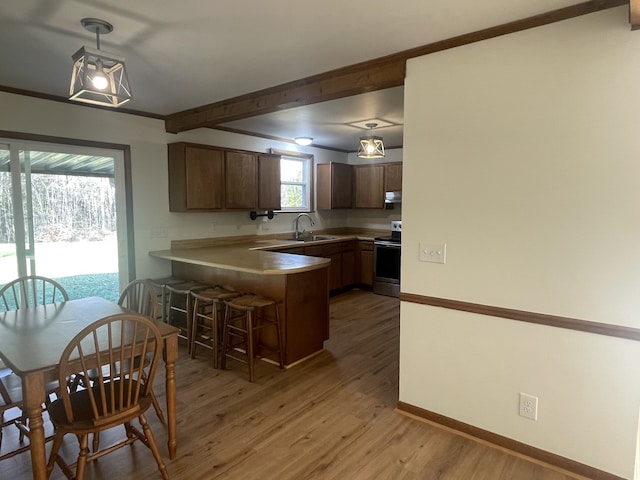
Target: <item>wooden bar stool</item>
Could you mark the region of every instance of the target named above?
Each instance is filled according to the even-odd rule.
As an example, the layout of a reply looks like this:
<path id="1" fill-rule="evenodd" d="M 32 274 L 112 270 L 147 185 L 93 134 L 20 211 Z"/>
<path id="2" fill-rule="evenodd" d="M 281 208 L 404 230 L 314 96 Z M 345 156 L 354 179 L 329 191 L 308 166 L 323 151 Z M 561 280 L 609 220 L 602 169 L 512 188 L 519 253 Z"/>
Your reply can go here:
<path id="1" fill-rule="evenodd" d="M 263 350 L 267 350 L 278 354 L 280 369 L 284 368 L 284 353 L 282 347 L 281 329 L 277 304 L 274 300 L 255 295 L 248 294 L 225 301 L 226 307 L 225 313 L 221 368 L 226 369 L 226 359 L 231 358 L 248 365 L 249 371 L 249 381 L 254 382 L 254 357 Z M 267 327 L 275 328 L 277 346 L 265 345 L 258 332 Z M 267 316 L 269 308 L 273 310 L 273 316 Z M 244 352 L 244 358 L 240 355 Z"/>
<path id="2" fill-rule="evenodd" d="M 165 284 L 165 289 L 167 293 L 166 297 L 167 313 L 166 322 L 180 329 L 179 337 L 187 340 L 187 346 L 189 353 L 191 346 L 191 332 L 193 308 L 192 302 L 191 291 L 206 289 L 208 286 L 195 281 L 184 281 L 181 283 Z"/>
<path id="3" fill-rule="evenodd" d="M 174 284 L 184 283 L 185 280 L 174 277 L 164 277 L 166 278 L 149 279 L 149 281 L 156 291 L 158 298 L 157 319 L 166 323 L 167 315 L 167 295 L 166 286 Z"/>
<path id="4" fill-rule="evenodd" d="M 191 352 L 191 358 L 195 358 L 198 344 L 213 350 L 213 360 L 214 368 L 219 368 L 219 362 L 221 341 L 222 323 L 222 312 L 224 305 L 224 300 L 229 300 L 243 294 L 225 288 L 221 286 L 216 286 L 204 289 L 191 291 L 193 307 L 190 350 Z"/>

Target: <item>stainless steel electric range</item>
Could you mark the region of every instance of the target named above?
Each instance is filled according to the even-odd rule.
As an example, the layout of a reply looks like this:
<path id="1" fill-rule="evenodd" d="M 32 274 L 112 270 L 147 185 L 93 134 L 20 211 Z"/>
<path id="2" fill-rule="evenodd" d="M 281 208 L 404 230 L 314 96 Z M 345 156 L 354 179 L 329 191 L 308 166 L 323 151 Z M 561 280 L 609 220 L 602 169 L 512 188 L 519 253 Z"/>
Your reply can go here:
<path id="1" fill-rule="evenodd" d="M 388 236 L 374 238 L 374 270 L 373 289 L 374 293 L 397 297 L 400 291 L 400 270 L 401 248 L 401 237 L 402 221 L 391 221 L 391 234 Z"/>

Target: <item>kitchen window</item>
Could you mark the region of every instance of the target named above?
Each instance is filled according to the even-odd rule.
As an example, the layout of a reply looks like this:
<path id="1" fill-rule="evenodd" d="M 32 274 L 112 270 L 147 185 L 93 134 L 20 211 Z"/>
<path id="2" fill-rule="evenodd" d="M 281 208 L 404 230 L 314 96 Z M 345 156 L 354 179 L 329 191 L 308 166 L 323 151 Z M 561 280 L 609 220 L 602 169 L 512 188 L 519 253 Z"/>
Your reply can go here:
<path id="1" fill-rule="evenodd" d="M 306 212 L 311 211 L 312 168 L 313 162 L 313 156 L 294 152 L 283 152 L 272 149 L 271 153 L 273 153 L 281 155 L 281 211 L 286 212 Z"/>

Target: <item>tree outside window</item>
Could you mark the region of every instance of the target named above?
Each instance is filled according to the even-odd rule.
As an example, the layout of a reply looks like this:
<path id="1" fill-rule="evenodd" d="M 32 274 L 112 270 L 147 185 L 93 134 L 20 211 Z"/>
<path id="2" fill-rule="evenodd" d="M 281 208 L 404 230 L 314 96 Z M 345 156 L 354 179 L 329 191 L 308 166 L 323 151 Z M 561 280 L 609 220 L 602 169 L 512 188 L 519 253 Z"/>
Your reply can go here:
<path id="1" fill-rule="evenodd" d="M 294 211 L 298 212 L 311 210 L 310 200 L 311 196 L 311 176 L 310 174 L 312 162 L 311 158 L 302 158 L 285 156 L 283 155 L 281 159 L 281 211 Z"/>

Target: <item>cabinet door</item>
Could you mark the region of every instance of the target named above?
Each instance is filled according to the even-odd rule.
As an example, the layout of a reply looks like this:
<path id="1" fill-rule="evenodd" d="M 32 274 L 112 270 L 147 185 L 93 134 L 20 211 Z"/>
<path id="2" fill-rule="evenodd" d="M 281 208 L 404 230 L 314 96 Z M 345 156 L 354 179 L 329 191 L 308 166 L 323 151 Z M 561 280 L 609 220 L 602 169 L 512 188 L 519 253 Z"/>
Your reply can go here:
<path id="1" fill-rule="evenodd" d="M 385 165 L 385 191 L 402 191 L 402 163 L 392 163 Z"/>
<path id="2" fill-rule="evenodd" d="M 321 257 L 330 259 L 331 263 L 329 267 L 329 289 L 330 291 L 338 289 L 342 287 L 342 252 L 343 246 L 342 242 L 341 242 L 309 246 L 305 248 L 305 255 Z"/>
<path id="3" fill-rule="evenodd" d="M 259 164 L 259 191 L 258 208 L 261 210 L 279 210 L 281 207 L 281 157 L 276 155 L 260 155 L 258 160 Z"/>
<path id="4" fill-rule="evenodd" d="M 225 208 L 232 209 L 256 209 L 258 204 L 258 162 L 257 155 L 249 153 L 230 151 L 225 151 Z"/>
<path id="5" fill-rule="evenodd" d="M 347 164 L 332 162 L 329 164 L 319 164 L 317 167 L 317 203 L 318 209 L 323 210 L 346 208 L 352 208 L 352 166 Z"/>
<path id="6" fill-rule="evenodd" d="M 351 242 L 347 242 L 345 249 L 342 253 L 342 287 L 348 287 L 356 284 L 356 256 L 355 245 Z"/>
<path id="7" fill-rule="evenodd" d="M 359 274 L 358 283 L 365 286 L 373 286 L 373 242 L 362 240 L 358 242 L 358 272 Z"/>
<path id="8" fill-rule="evenodd" d="M 169 170 L 169 195 L 170 211 L 203 211 L 220 209 L 224 208 L 224 153 L 220 150 L 200 147 L 183 143 L 169 144 L 168 154 Z"/>
<path id="9" fill-rule="evenodd" d="M 380 209 L 384 208 L 384 165 L 378 164 L 376 165 L 357 165 L 353 167 L 354 183 L 354 208 L 373 208 Z"/>
<path id="10" fill-rule="evenodd" d="M 352 208 L 352 166 L 347 164 L 335 163 L 331 162 L 331 167 L 332 185 L 331 196 L 332 208 Z"/>

